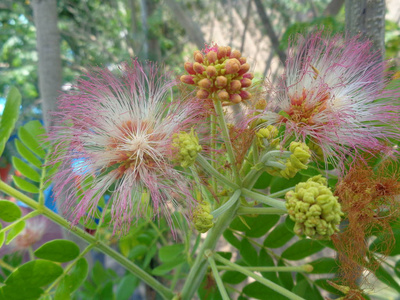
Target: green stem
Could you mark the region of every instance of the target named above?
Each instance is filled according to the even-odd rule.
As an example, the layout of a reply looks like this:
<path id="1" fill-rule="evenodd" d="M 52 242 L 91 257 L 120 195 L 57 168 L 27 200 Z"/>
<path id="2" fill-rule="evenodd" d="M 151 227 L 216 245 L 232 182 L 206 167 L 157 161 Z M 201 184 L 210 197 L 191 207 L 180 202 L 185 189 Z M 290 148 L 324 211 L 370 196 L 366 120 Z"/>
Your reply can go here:
<path id="1" fill-rule="evenodd" d="M 8 270 L 9 271 L 13 272 L 16 268 L 13 267 L 5 262 L 4 261 L 3 259 L 0 259 L 0 267 L 1 267 Z"/>
<path id="2" fill-rule="evenodd" d="M 236 200 L 240 197 L 241 193 L 241 190 L 239 189 L 237 190 L 236 190 L 229 200 L 226 202 L 221 206 L 215 210 L 211 212 L 211 213 L 215 219 L 216 218 L 223 214 L 226 211 L 238 201 Z"/>
<path id="3" fill-rule="evenodd" d="M 253 187 L 257 180 L 261 175 L 263 172 L 263 170 L 261 169 L 262 170 L 255 168 L 251 170 L 250 170 L 243 180 L 243 186 L 250 189 Z"/>
<path id="4" fill-rule="evenodd" d="M 45 201 L 43 191 L 45 182 L 45 178 L 47 169 L 46 165 L 50 154 L 50 151 L 48 151 L 45 158 L 44 162 L 42 166 L 41 172 L 41 176 L 39 190 L 39 196 L 38 203 L 43 206 Z"/>
<path id="5" fill-rule="evenodd" d="M 301 297 L 284 288 L 277 284 L 267 279 L 255 274 L 252 272 L 243 267 L 231 262 L 230 261 L 215 253 L 214 252 L 214 257 L 219 261 L 227 266 L 231 267 L 232 269 L 252 278 L 284 296 L 292 300 L 303 300 L 305 299 Z"/>
<path id="6" fill-rule="evenodd" d="M 2 181 L 0 181 L 0 190 L 13 197 L 21 201 L 42 214 L 59 225 L 69 230 L 74 234 L 91 244 L 94 244 L 97 249 L 117 261 L 122 266 L 146 283 L 156 291 L 165 299 L 170 299 L 174 296 L 173 292 L 166 287 L 146 272 L 125 257 L 97 239 L 80 228 L 72 225 L 72 224 L 57 214 L 30 198 L 8 185 Z"/>
<path id="7" fill-rule="evenodd" d="M 211 114 L 210 119 L 210 130 L 211 138 L 210 142 L 211 156 L 211 164 L 214 169 L 216 169 L 216 152 L 215 154 L 216 148 L 216 141 L 215 137 L 216 133 L 216 116 L 213 114 Z M 217 182 L 215 178 L 216 177 L 211 177 L 211 185 L 215 193 L 219 192 L 218 191 Z"/>
<path id="8" fill-rule="evenodd" d="M 211 175 L 217 179 L 222 183 L 235 190 L 239 188 L 239 185 L 236 184 L 230 181 L 230 180 L 220 173 L 214 168 L 208 162 L 203 156 L 199 155 L 197 157 L 197 161 L 205 171 L 206 171 Z"/>
<path id="9" fill-rule="evenodd" d="M 17 224 L 22 221 L 24 221 L 28 219 L 32 218 L 38 215 L 40 215 L 40 212 L 36 211 L 33 211 L 29 213 L 13 222 L 13 223 L 6 227 L 1 230 L 0 229 L 0 234 L 6 232 L 12 228 Z"/>
<path id="10" fill-rule="evenodd" d="M 278 200 L 262 194 L 255 192 L 252 191 L 245 188 L 242 188 L 242 194 L 247 197 L 251 198 L 256 201 L 261 203 L 269 205 L 275 208 L 276 208 L 287 211 L 286 210 L 285 202 Z"/>
<path id="11" fill-rule="evenodd" d="M 267 215 L 274 214 L 282 215 L 287 213 L 287 212 L 286 208 L 285 210 L 276 208 L 266 207 L 248 207 L 240 206 L 237 212 L 239 216 L 240 215 L 257 214 Z"/>
<path id="12" fill-rule="evenodd" d="M 311 272 L 313 268 L 312 265 L 306 264 L 307 265 L 297 266 L 284 266 L 264 267 L 252 267 L 254 266 L 246 267 L 241 267 L 249 271 L 258 272 Z M 223 266 L 219 265 L 217 266 L 218 270 L 235 270 L 235 269 L 229 266 Z"/>
<path id="13" fill-rule="evenodd" d="M 224 300 L 228 300 L 230 299 L 228 293 L 227 293 L 221 278 L 218 271 L 217 267 L 214 260 L 212 256 L 212 251 L 210 250 L 206 250 L 205 252 L 205 256 L 206 255 L 212 271 L 219 290 L 222 298 Z"/>
<path id="14" fill-rule="evenodd" d="M 220 237 L 231 222 L 235 215 L 237 208 L 240 203 L 238 200 L 235 205 L 231 206 L 225 213 L 220 216 L 212 229 L 208 233 L 206 238 L 200 248 L 198 254 L 192 267 L 188 275 L 185 283 L 182 289 L 181 298 L 184 299 L 193 299 L 193 296 L 200 285 L 203 279 L 207 269 L 205 262 L 204 252 L 208 249 L 214 249 Z"/>
<path id="15" fill-rule="evenodd" d="M 222 106 L 221 101 L 213 99 L 215 109 L 221 130 L 230 163 L 231 163 L 233 172 L 237 186 L 241 184 L 241 180 L 237 169 L 236 161 L 228 130 L 225 120 Z"/>
<path id="16" fill-rule="evenodd" d="M 267 196 L 271 197 L 269 198 L 274 198 L 282 196 L 286 194 L 287 192 L 295 189 L 295 187 L 289 187 L 291 188 L 287 188 L 283 190 L 279 191 L 275 193 L 273 193 Z"/>

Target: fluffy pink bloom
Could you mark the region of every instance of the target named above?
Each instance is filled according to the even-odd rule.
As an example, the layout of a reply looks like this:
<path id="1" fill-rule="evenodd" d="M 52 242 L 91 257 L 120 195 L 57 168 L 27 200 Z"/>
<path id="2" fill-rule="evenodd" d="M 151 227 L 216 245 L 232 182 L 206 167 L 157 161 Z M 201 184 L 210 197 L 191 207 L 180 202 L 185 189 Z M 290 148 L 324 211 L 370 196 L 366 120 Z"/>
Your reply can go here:
<path id="1" fill-rule="evenodd" d="M 96 213 L 98 204 L 105 193 L 111 195 L 107 205 L 111 208 L 111 214 L 114 232 L 126 232 L 135 218 L 145 214 L 149 206 L 157 216 L 162 213 L 171 225 L 171 210 L 179 204 L 189 211 L 193 202 L 188 181 L 172 164 L 173 151 L 171 146 L 173 135 L 182 131 L 189 131 L 198 120 L 199 112 L 199 105 L 189 100 L 183 101 L 173 99 L 168 105 L 168 98 L 172 96 L 171 88 L 176 82 L 169 80 L 165 74 L 158 77 L 156 66 L 149 63 L 142 67 L 138 61 L 133 61 L 133 66 L 125 64 L 120 68 L 118 76 L 108 70 L 95 70 L 79 81 L 73 92 L 61 96 L 59 104 L 59 112 L 55 113 L 57 124 L 51 131 L 50 140 L 55 147 L 55 154 L 51 162 L 53 164 L 61 163 L 60 171 L 54 175 L 56 199 L 61 196 L 65 199 L 63 206 L 68 214 L 72 216 L 75 224 L 82 218 L 93 217 Z"/>
<path id="2" fill-rule="evenodd" d="M 294 136 L 297 140 L 308 141 L 321 147 L 327 159 L 339 167 L 346 156 L 357 157 L 361 151 L 375 152 L 387 150 L 389 138 L 400 139 L 400 133 L 398 125 L 399 120 L 400 106 L 395 104 L 399 95 L 399 90 L 384 90 L 387 83 L 385 71 L 385 62 L 381 62 L 378 53 L 372 53 L 370 41 L 360 41 L 357 37 L 344 39 L 339 35 L 325 38 L 320 31 L 304 38 L 301 34 L 293 41 L 289 47 L 285 73 L 277 87 L 273 89 L 266 109 L 260 117 L 268 121 L 266 125 L 285 125 L 285 141 Z"/>

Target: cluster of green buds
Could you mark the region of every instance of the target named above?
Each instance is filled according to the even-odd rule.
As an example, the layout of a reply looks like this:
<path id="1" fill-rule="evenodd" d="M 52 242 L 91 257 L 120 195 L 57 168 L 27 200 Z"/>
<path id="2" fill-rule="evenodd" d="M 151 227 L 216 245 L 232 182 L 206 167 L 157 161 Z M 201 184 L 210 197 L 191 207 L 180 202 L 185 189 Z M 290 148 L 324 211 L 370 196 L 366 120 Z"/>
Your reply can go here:
<path id="1" fill-rule="evenodd" d="M 324 154 L 322 149 L 319 145 L 312 141 L 311 140 L 308 144 L 309 149 L 312 151 L 314 157 L 319 160 L 322 161 L 324 160 Z"/>
<path id="2" fill-rule="evenodd" d="M 251 94 L 246 89 L 252 85 L 253 74 L 249 73 L 250 65 L 246 62 L 246 58 L 242 56 L 240 51 L 234 50 L 229 47 L 215 45 L 207 48 L 202 52 L 198 50 L 194 52 L 194 63 L 190 62 L 186 62 L 184 66 L 188 74 L 181 76 L 180 80 L 184 83 L 197 86 L 198 90 L 196 96 L 200 99 L 217 99 L 221 101 L 225 104 L 236 104 L 251 97 Z"/>
<path id="3" fill-rule="evenodd" d="M 257 139 L 257 143 L 261 148 L 265 149 L 272 148 L 276 148 L 279 144 L 279 140 L 277 137 L 279 132 L 278 131 L 277 127 L 276 127 L 272 125 L 268 125 L 267 127 L 259 129 L 256 133 Z"/>
<path id="4" fill-rule="evenodd" d="M 175 151 L 174 160 L 178 163 L 184 168 L 193 165 L 196 159 L 197 155 L 203 148 L 199 145 L 199 140 L 197 134 L 192 129 L 190 133 L 183 132 L 183 131 L 177 134 L 174 134 L 173 139 L 172 147 Z"/>
<path id="5" fill-rule="evenodd" d="M 333 195 L 331 190 L 327 185 L 327 180 L 320 175 L 308 179 L 306 182 L 304 182 L 297 184 L 294 191 L 287 192 L 285 197 L 287 210 L 290 217 L 295 223 L 294 230 L 297 235 L 305 235 L 312 238 L 319 239 L 329 239 L 335 232 L 339 231 L 338 226 L 341 220 L 343 213 L 337 197 Z"/>
<path id="6" fill-rule="evenodd" d="M 288 150 L 292 153 L 285 163 L 286 168 L 280 172 L 281 176 L 287 179 L 292 178 L 302 169 L 307 169 L 307 164 L 310 162 L 311 152 L 309 148 L 305 143 L 299 142 L 291 142 Z"/>
<path id="7" fill-rule="evenodd" d="M 214 226 L 213 219 L 213 217 L 211 213 L 211 207 L 210 203 L 202 201 L 194 210 L 193 213 L 193 217 L 192 221 L 196 230 L 201 233 L 205 233 L 206 232 Z"/>

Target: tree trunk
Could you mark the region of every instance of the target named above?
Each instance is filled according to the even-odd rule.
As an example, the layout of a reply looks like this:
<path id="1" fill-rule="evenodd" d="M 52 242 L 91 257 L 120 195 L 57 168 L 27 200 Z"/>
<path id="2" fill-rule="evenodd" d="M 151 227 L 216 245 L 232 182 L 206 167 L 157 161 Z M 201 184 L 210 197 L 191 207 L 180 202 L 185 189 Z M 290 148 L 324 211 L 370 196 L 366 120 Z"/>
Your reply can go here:
<path id="1" fill-rule="evenodd" d="M 39 89 L 42 105 L 42 110 L 45 127 L 48 129 L 52 124 L 52 121 L 49 112 L 57 110 L 57 105 L 56 103 L 62 83 L 62 70 L 60 52 L 60 33 L 57 26 L 58 19 L 57 10 L 57 0 L 32 0 L 31 4 L 33 9 L 33 14 L 37 37 L 38 64 L 39 84 Z"/>
<path id="2" fill-rule="evenodd" d="M 385 14 L 385 0 L 346 0 L 345 4 L 346 16 L 346 30 L 348 35 L 352 36 L 360 34 L 361 36 L 370 40 L 373 44 L 373 51 L 380 51 L 382 58 L 384 57 L 385 48 L 384 47 Z"/>
<path id="3" fill-rule="evenodd" d="M 327 6 L 324 11 L 323 14 L 325 16 L 336 16 L 340 11 L 344 3 L 344 0 L 332 0 Z"/>

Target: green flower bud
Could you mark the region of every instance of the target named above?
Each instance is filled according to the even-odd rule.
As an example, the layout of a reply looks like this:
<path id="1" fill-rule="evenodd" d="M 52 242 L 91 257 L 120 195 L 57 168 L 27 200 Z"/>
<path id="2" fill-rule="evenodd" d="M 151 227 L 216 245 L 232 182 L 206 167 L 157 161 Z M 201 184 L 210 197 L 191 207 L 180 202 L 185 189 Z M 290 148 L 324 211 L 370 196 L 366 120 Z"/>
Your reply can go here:
<path id="1" fill-rule="evenodd" d="M 193 213 L 193 217 L 192 221 L 196 230 L 200 232 L 200 233 L 204 233 L 206 232 L 214 226 L 213 220 L 213 216 L 211 214 L 211 207 L 209 203 L 207 202 L 202 202 L 194 209 Z"/>
<path id="2" fill-rule="evenodd" d="M 257 139 L 258 137 L 257 141 L 258 145 L 262 148 L 265 148 L 271 144 L 278 135 L 278 130 L 275 126 L 271 125 L 268 125 L 267 127 L 259 129 L 256 133 Z"/>
<path id="3" fill-rule="evenodd" d="M 289 158 L 286 163 L 286 169 L 282 170 L 280 173 L 281 176 L 287 179 L 293 178 L 299 170 L 303 169 L 307 169 L 307 165 L 309 162 L 311 156 L 311 152 L 306 144 L 299 142 L 291 142 L 289 149 L 293 154 Z"/>
<path id="4" fill-rule="evenodd" d="M 340 222 L 343 215 L 339 202 L 330 189 L 326 184 L 327 180 L 320 175 L 318 175 L 304 182 L 297 184 L 294 191 L 290 191 L 285 195 L 286 202 L 286 206 L 289 216 L 295 223 L 294 230 L 297 235 L 305 235 L 317 239 L 329 239 L 331 235 L 340 230 L 336 227 Z"/>
<path id="5" fill-rule="evenodd" d="M 193 165 L 196 159 L 197 155 L 203 148 L 199 145 L 199 140 L 197 136 L 194 132 L 192 127 L 191 133 L 181 132 L 173 136 L 173 140 L 172 147 L 175 151 L 175 155 L 174 160 L 178 163 L 183 167 L 187 167 Z"/>

